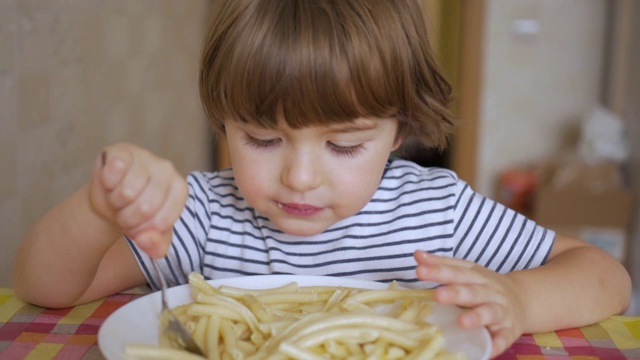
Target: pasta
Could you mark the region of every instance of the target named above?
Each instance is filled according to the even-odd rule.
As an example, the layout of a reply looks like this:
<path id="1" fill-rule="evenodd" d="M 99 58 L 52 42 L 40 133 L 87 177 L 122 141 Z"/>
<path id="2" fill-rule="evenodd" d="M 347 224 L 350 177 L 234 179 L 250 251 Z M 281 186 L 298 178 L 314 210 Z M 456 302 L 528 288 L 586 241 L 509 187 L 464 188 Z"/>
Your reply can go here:
<path id="1" fill-rule="evenodd" d="M 303 287 L 293 283 L 278 288 L 262 290 L 249 290 L 226 286 L 214 287 L 206 282 L 200 274 L 193 273 L 188 277 L 194 302 L 174 308 L 174 312 L 185 325 L 209 359 L 232 360 L 342 359 L 418 359 L 461 360 L 466 358 L 464 354 L 448 352 L 444 347 L 444 339 L 441 331 L 434 325 L 427 322 L 426 318 L 431 310 L 430 301 L 433 297 L 433 291 L 425 289 L 400 289 L 394 284 L 383 290 L 374 290 L 327 286 Z M 203 359 L 180 349 L 161 333 L 160 346 L 129 345 L 126 349 L 127 355 L 138 358 L 157 359 Z"/>

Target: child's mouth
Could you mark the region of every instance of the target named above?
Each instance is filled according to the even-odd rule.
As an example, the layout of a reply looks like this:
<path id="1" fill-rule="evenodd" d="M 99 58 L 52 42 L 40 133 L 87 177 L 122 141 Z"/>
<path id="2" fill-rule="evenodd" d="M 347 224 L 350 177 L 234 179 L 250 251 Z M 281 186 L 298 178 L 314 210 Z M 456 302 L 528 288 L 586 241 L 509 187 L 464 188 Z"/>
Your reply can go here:
<path id="1" fill-rule="evenodd" d="M 311 216 L 316 214 L 324 208 L 314 206 L 307 204 L 285 203 L 287 204 L 278 202 L 278 207 L 281 208 L 285 212 L 290 215 L 299 216 Z"/>

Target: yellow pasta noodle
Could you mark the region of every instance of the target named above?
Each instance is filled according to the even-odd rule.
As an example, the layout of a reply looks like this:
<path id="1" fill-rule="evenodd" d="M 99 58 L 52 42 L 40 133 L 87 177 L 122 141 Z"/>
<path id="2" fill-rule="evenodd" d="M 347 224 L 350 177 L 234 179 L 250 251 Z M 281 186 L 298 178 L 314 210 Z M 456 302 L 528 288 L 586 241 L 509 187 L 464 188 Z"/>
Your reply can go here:
<path id="1" fill-rule="evenodd" d="M 433 298 L 433 291 L 426 289 L 402 289 L 393 284 L 386 289 L 376 290 L 326 286 L 302 287 L 295 283 L 272 289 L 252 290 L 223 286 L 215 287 L 206 282 L 200 274 L 192 273 L 189 277 L 193 302 L 176 308 L 176 313 L 209 359 L 231 360 L 346 359 L 416 359 L 457 360 L 466 359 L 465 354 L 448 352 L 444 347 L 444 340 L 441 330 L 426 321 L 427 315 L 431 311 L 430 302 Z M 159 347 L 131 345 L 126 348 L 127 355 L 143 359 L 193 359 L 202 358 L 177 348 L 161 335 Z"/>

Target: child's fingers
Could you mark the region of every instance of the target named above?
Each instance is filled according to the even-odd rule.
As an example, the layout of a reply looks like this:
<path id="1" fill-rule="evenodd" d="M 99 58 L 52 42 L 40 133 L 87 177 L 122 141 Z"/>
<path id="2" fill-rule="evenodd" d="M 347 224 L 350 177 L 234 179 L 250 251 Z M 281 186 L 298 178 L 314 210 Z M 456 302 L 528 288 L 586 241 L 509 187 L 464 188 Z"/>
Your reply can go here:
<path id="1" fill-rule="evenodd" d="M 180 182 L 176 181 L 175 185 L 171 186 L 167 200 L 153 218 L 139 227 L 143 230 L 134 229 L 132 238 L 143 251 L 153 258 L 161 258 L 165 256 L 173 239 L 173 225 L 180 215 L 184 207 L 187 191 L 181 191 L 182 187 Z M 187 187 L 185 182 L 184 188 Z"/>
<path id="2" fill-rule="evenodd" d="M 170 183 L 162 176 L 147 176 L 147 182 L 143 184 L 138 180 L 131 188 L 142 186 L 142 189 L 138 190 L 139 194 L 137 194 L 135 200 L 131 202 L 119 211 L 117 215 L 117 221 L 126 231 L 134 231 L 153 218 L 166 201 L 170 190 Z M 138 179 L 143 178 L 140 175 Z"/>
<path id="3" fill-rule="evenodd" d="M 118 186 L 123 182 L 130 168 L 133 155 L 126 150 L 126 146 L 118 145 L 107 147 L 97 158 L 90 185 L 90 200 L 92 208 L 100 215 L 107 219 L 114 221 L 115 212 L 112 201 L 109 197 Z"/>
<path id="4" fill-rule="evenodd" d="M 185 179 L 180 176 L 177 173 L 172 176 L 156 176 L 151 178 L 149 183 L 143 192 L 134 203 L 119 212 L 118 217 L 118 221 L 122 223 L 124 228 L 133 233 L 150 228 L 161 232 L 170 230 L 175 222 L 183 211 L 188 193 L 188 188 Z"/>
<path id="5" fill-rule="evenodd" d="M 104 150 L 100 155 L 99 161 L 101 165 L 102 170 L 100 173 L 100 179 L 103 186 L 106 190 L 112 190 L 121 183 L 131 165 L 133 159 L 129 153 L 112 148 L 113 149 Z"/>
<path id="6" fill-rule="evenodd" d="M 446 256 L 440 256 L 428 253 L 424 251 L 416 250 L 414 253 L 414 258 L 419 265 L 423 265 L 427 266 L 432 265 L 444 265 L 459 266 L 468 268 L 472 267 L 477 264 L 470 261 L 450 257 Z"/>
<path id="7" fill-rule="evenodd" d="M 490 302 L 476 307 L 461 314 L 458 319 L 460 326 L 464 328 L 473 328 L 483 326 L 489 326 L 503 323 L 504 319 L 504 314 L 503 307 L 496 303 Z"/>
<path id="8" fill-rule="evenodd" d="M 466 284 L 462 285 L 458 284 L 449 284 L 435 289 L 435 299 L 438 303 L 449 304 L 454 304 L 460 306 L 469 308 L 491 302 L 502 302 L 501 298 L 498 294 L 492 287 L 481 284 Z"/>
<path id="9" fill-rule="evenodd" d="M 437 282 L 443 284 L 482 284 L 486 282 L 486 278 L 480 268 L 476 267 L 469 267 L 456 265 L 438 264 L 432 265 L 418 265 L 416 269 L 416 274 L 420 280 Z"/>
<path id="10" fill-rule="evenodd" d="M 165 256 L 171 243 L 171 231 L 167 232 L 161 232 L 154 230 L 146 230 L 131 238 L 143 252 L 147 253 L 152 258 L 161 258 Z"/>
<path id="11" fill-rule="evenodd" d="M 152 179 L 149 169 L 145 166 L 137 166 L 133 162 L 119 184 L 108 194 L 108 200 L 113 209 L 123 209 L 133 204 L 148 187 L 149 183 Z"/>
<path id="12" fill-rule="evenodd" d="M 492 331 L 492 349 L 490 357 L 492 359 L 503 353 L 517 338 L 514 334 L 513 331 L 507 328 L 496 331 Z"/>
<path id="13" fill-rule="evenodd" d="M 184 209 L 188 195 L 188 187 L 186 182 L 184 179 L 176 177 L 170 186 L 166 200 L 153 218 L 148 224 L 151 227 L 159 230 L 163 232 L 167 232 L 171 233 L 174 224 L 181 214 Z"/>
<path id="14" fill-rule="evenodd" d="M 181 214 L 184 208 L 188 194 L 188 188 L 185 180 L 180 178 L 176 177 L 170 186 L 165 200 L 159 209 L 152 218 L 133 229 L 129 232 L 140 247 L 152 257 L 160 257 L 164 256 L 172 240 L 172 234 L 174 224 Z"/>

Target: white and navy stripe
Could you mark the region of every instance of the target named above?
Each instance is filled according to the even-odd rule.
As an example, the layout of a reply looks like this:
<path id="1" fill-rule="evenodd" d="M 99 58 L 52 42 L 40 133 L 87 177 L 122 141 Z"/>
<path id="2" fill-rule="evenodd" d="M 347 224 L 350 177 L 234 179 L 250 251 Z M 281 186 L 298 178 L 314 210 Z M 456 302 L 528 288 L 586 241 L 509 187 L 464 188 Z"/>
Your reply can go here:
<path id="1" fill-rule="evenodd" d="M 543 264 L 551 248 L 555 234 L 502 205 L 476 193 L 452 171 L 436 168 L 424 168 L 405 160 L 392 160 L 388 164 L 378 189 L 371 200 L 358 214 L 338 222 L 321 234 L 309 237 L 294 236 L 281 232 L 267 218 L 256 213 L 239 193 L 230 169 L 214 173 L 194 172 L 188 176 L 189 196 L 186 208 L 174 227 L 174 241 L 166 258 L 161 263 L 161 268 L 171 285 L 186 284 L 188 274 L 193 271 L 201 273 L 207 278 L 220 278 L 244 275 L 281 274 L 343 276 L 385 282 L 397 281 L 408 287 L 423 287 L 432 285 L 417 281 L 413 251 L 419 249 L 436 254 L 470 260 L 501 273 L 533 267 Z M 131 246 L 151 287 L 157 288 L 155 275 L 145 253 Z"/>

